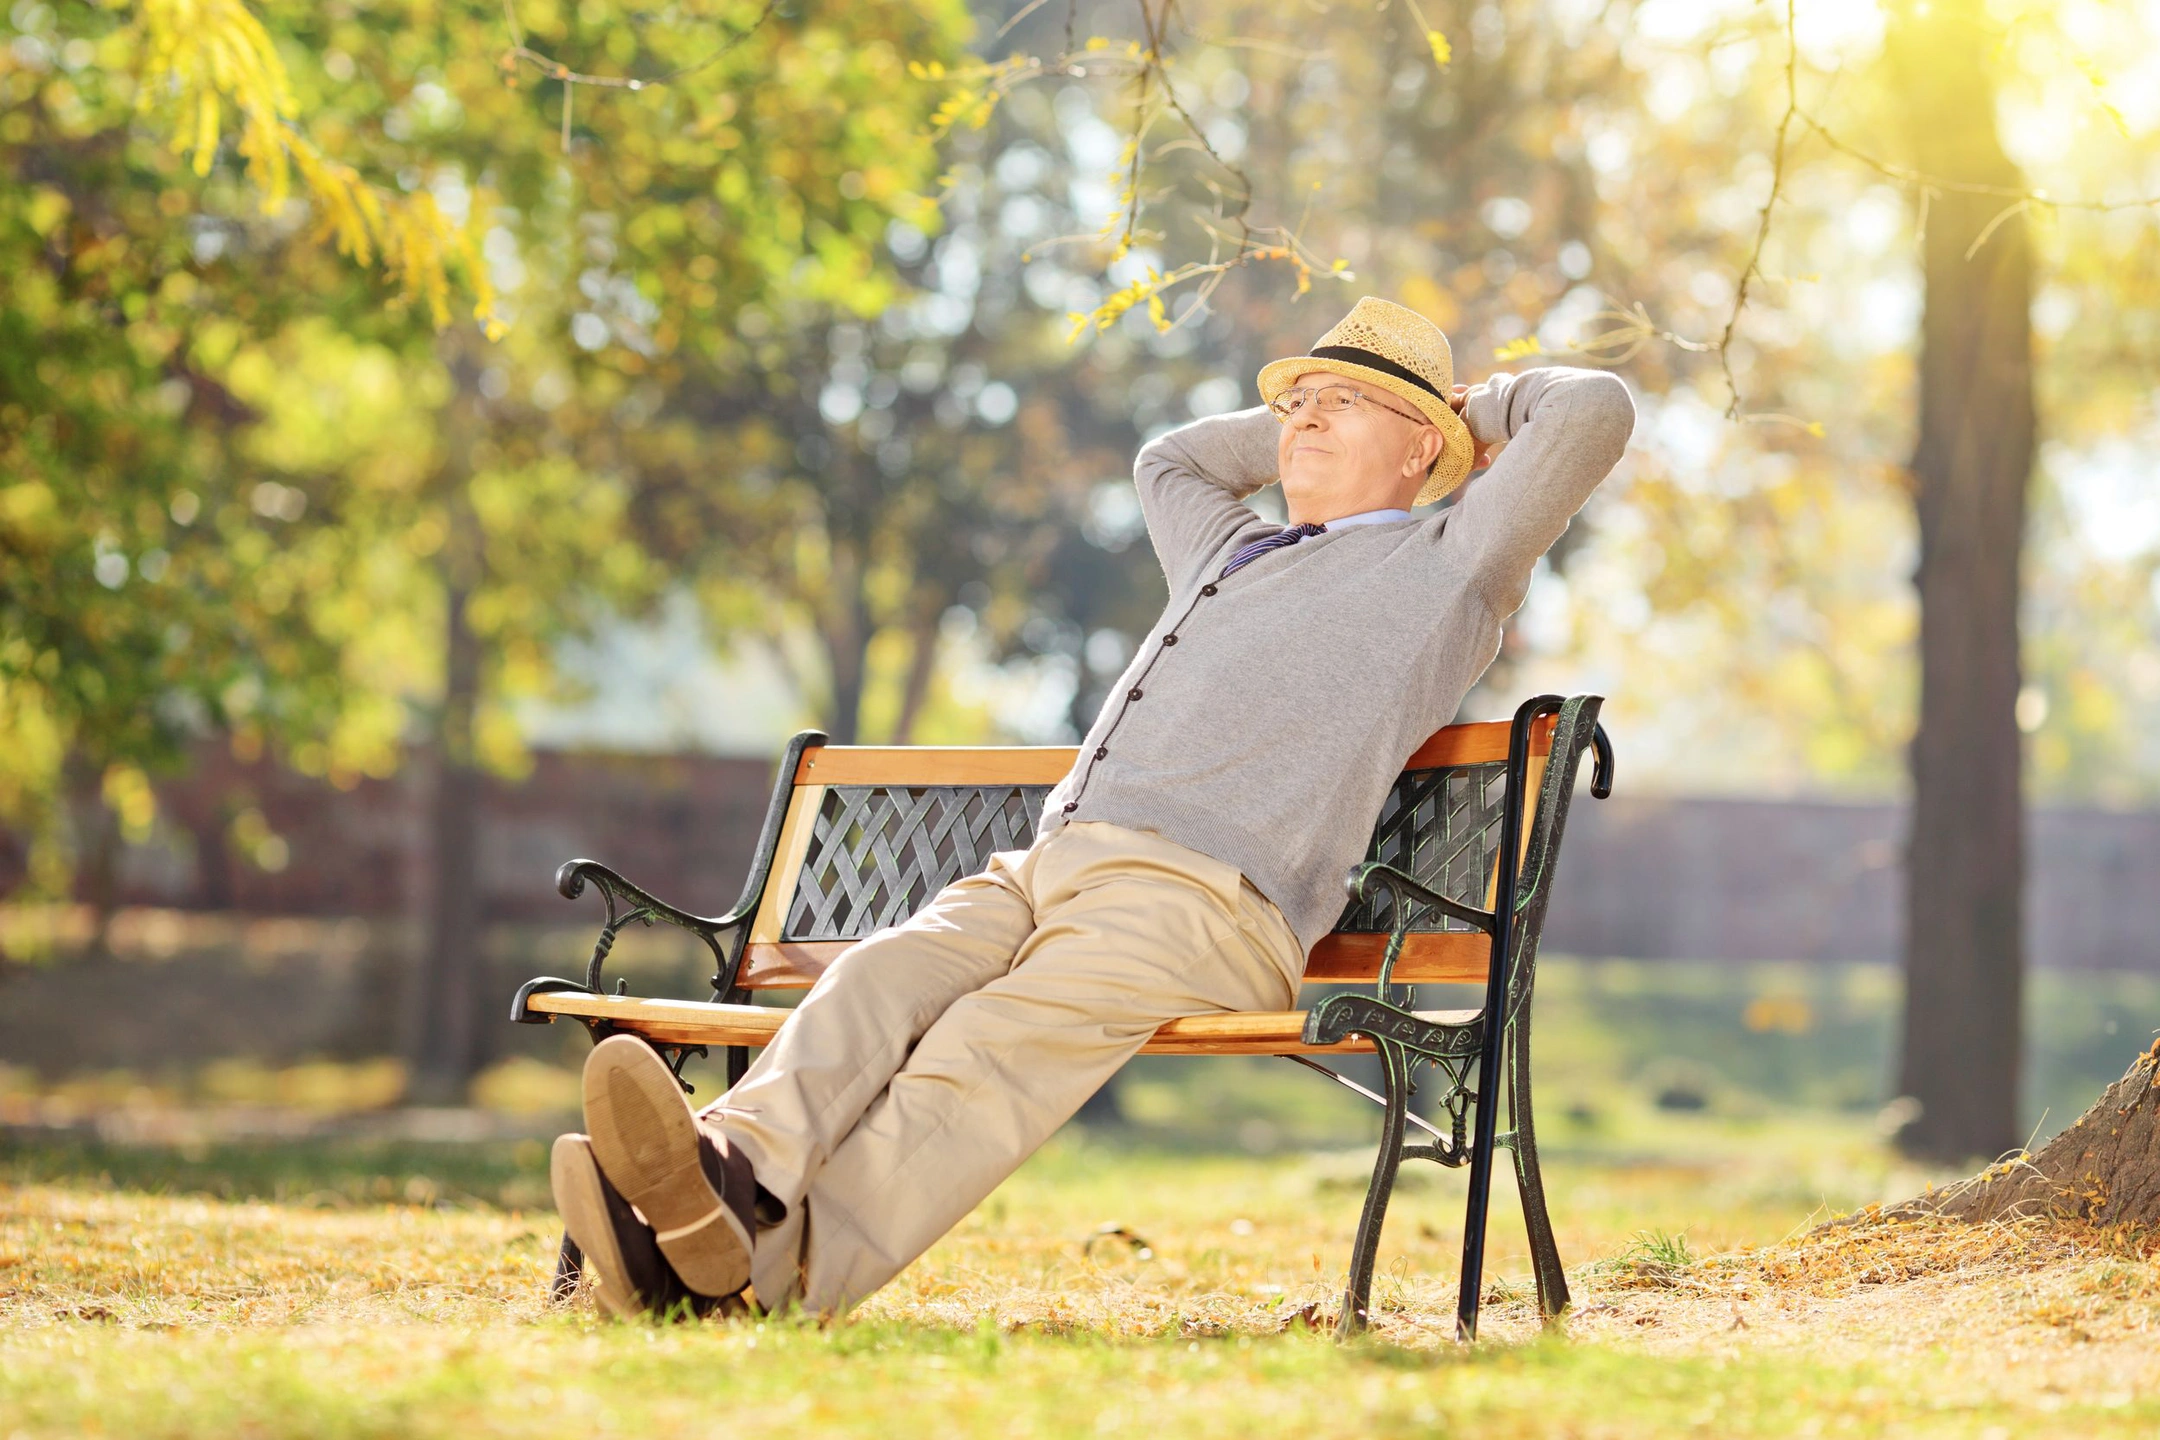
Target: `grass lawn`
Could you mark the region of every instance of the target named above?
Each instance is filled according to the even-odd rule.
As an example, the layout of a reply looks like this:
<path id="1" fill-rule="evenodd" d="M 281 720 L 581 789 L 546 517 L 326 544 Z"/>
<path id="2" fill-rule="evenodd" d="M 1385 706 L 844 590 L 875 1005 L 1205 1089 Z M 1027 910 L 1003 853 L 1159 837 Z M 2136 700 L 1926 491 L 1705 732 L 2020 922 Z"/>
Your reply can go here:
<path id="1" fill-rule="evenodd" d="M 1466 1350 L 1451 1339 L 1462 1177 L 1429 1171 L 1402 1190 L 1390 1217 L 1374 1336 L 1343 1348 L 1307 1327 L 1333 1313 L 1363 1182 L 1363 1151 L 1179 1154 L 1066 1132 L 946 1239 L 847 1322 L 826 1329 L 782 1320 L 666 1327 L 616 1324 L 540 1301 L 556 1238 L 537 1142 L 471 1146 L 254 1145 L 178 1151 L 17 1142 L 0 1148 L 0 1436 L 739 1434 L 1009 1436 L 1274 1434 L 2144 1436 L 2160 1433 L 2160 1267 L 2137 1238 L 2027 1228 L 1803 1234 L 1809 1219 L 1918 1188 L 1928 1177 L 1899 1169 L 1862 1120 L 1811 1113 L 1675 1114 L 1617 1095 L 1591 1126 L 1557 1127 L 1548 1173 L 1577 1306 L 1561 1330 L 1539 1329 L 1512 1191 L 1502 1185 L 1485 1339 Z"/>

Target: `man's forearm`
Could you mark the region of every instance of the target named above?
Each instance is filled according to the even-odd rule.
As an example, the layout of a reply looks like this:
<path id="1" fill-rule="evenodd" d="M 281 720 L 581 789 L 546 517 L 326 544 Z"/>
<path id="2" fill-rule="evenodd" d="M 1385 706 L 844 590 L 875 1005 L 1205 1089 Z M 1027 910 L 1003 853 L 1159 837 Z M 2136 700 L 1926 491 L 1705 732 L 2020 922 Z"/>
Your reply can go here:
<path id="1" fill-rule="evenodd" d="M 1621 456 L 1634 425 L 1634 407 L 1625 383 L 1610 371 L 1554 366 L 1492 375 L 1469 391 L 1462 414 L 1477 443 L 1512 442 L 1457 504 L 1448 524 L 1494 609 L 1503 616 L 1519 606 L 1537 560 L 1559 538 L 1572 517 Z"/>
<path id="2" fill-rule="evenodd" d="M 1543 400 L 1556 383 L 1564 387 L 1575 376 L 1603 373 L 1569 367 L 1549 366 L 1526 369 L 1519 374 L 1497 371 L 1469 389 L 1461 414 L 1475 442 L 1481 446 L 1509 441 L 1534 418 Z"/>
<path id="3" fill-rule="evenodd" d="M 1247 496 L 1275 479 L 1279 424 L 1263 406 L 1201 419 L 1157 437 L 1142 448 L 1135 462 L 1135 483 L 1151 539 L 1173 588 L 1183 582 L 1190 570 L 1256 517 L 1241 502 Z"/>
<path id="4" fill-rule="evenodd" d="M 1141 449 L 1136 464 L 1136 479 L 1149 472 L 1183 471 L 1241 500 L 1276 480 L 1280 423 L 1265 406 L 1256 407 L 1198 419 L 1157 437 Z"/>

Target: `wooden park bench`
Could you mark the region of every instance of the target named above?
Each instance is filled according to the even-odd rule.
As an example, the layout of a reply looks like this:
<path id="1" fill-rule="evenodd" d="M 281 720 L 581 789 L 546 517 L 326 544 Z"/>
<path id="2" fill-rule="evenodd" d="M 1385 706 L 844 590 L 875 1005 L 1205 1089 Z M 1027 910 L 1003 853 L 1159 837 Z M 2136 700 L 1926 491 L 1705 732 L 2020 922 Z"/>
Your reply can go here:
<path id="1" fill-rule="evenodd" d="M 1408 1158 L 1470 1168 L 1457 1320 L 1462 1338 L 1475 1338 L 1494 1149 L 1504 1145 L 1513 1156 L 1543 1315 L 1553 1317 L 1569 1303 L 1541 1184 L 1531 1109 L 1529 1019 L 1536 953 L 1579 759 L 1594 749 L 1593 795 L 1609 794 L 1613 756 L 1597 717 L 1601 698 L 1540 696 L 1523 703 L 1512 720 L 1442 728 L 1412 755 L 1379 812 L 1367 858 L 1346 875 L 1347 908 L 1309 956 L 1306 983 L 1371 985 L 1369 992 L 1335 990 L 1304 1010 L 1195 1016 L 1162 1025 L 1143 1054 L 1281 1056 L 1318 1069 L 1384 1107 L 1381 1141 L 1356 1235 L 1337 1335 L 1364 1328 L 1383 1220 L 1400 1164 Z M 758 991 L 808 988 L 853 943 L 908 916 L 950 881 L 983 869 L 991 853 L 1030 845 L 1046 794 L 1076 760 L 1072 747 L 956 748 L 831 746 L 814 730 L 789 741 L 741 899 L 725 914 L 709 919 L 664 904 L 599 863 L 578 859 L 560 868 L 556 887 L 568 899 L 597 888 L 608 910 L 583 981 L 535 978 L 516 992 L 511 1019 L 530 1024 L 571 1016 L 599 1038 L 625 1032 L 650 1042 L 680 1075 L 688 1056 L 723 1046 L 731 1085 L 789 1017 L 789 1009 L 750 1003 Z M 711 950 L 715 966 L 709 1003 L 604 992 L 602 967 L 624 926 L 660 922 L 690 930 Z M 1412 1011 L 1396 987 L 1422 983 L 1482 983 L 1485 1002 L 1476 1010 Z M 1385 1081 L 1377 1094 L 1328 1069 L 1316 1056 L 1377 1052 Z M 1445 1130 L 1407 1108 L 1416 1071 L 1436 1071 Z M 554 1293 L 575 1289 L 582 1260 L 566 1236 Z M 1509 1129 L 1499 1129 L 1497 1096 L 1505 1083 Z"/>

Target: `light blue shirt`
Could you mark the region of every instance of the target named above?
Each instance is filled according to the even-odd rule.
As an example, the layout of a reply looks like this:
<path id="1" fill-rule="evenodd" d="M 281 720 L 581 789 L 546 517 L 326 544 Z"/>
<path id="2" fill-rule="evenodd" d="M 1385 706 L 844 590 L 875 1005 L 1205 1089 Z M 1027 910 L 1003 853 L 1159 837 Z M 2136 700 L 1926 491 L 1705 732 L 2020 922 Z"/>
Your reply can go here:
<path id="1" fill-rule="evenodd" d="M 1330 530 L 1340 527 L 1383 523 L 1414 519 L 1410 511 L 1397 508 L 1387 508 L 1368 511 L 1341 517 L 1324 522 Z"/>

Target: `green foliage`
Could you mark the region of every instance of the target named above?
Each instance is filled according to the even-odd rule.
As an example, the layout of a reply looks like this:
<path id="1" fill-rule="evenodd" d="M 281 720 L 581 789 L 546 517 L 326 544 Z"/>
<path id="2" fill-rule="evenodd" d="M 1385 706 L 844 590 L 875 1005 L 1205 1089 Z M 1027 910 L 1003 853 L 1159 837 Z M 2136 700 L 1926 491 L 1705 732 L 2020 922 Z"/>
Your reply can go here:
<path id="1" fill-rule="evenodd" d="M 453 732 L 458 750 L 502 767 L 519 762 L 510 704 L 553 684 L 552 644 L 602 610 L 635 609 L 662 578 L 625 522 L 640 479 L 617 444 L 685 348 L 708 364 L 733 357 L 729 320 L 742 306 L 790 299 L 873 312 L 900 292 L 875 244 L 895 215 L 920 215 L 935 161 L 922 130 L 937 95 L 907 78 L 902 56 L 954 54 L 968 23 L 957 4 L 857 6 L 810 18 L 784 9 L 740 44 L 658 86 L 591 99 L 564 125 L 567 90 L 503 64 L 510 42 L 500 4 L 173 4 L 56 10 L 25 0 L 0 66 L 0 355 L 0 814 L 39 833 L 33 877 L 50 890 L 96 834 L 70 834 L 62 798 L 138 833 L 153 817 L 145 775 L 214 735 L 250 754 L 275 745 L 304 770 L 340 779 L 387 772 L 409 740 Z M 664 74 L 754 6 L 698 7 L 660 19 L 604 4 L 525 7 L 522 38 L 595 70 Z M 455 287 L 488 326 L 445 328 Z M 473 637 L 477 666 L 450 663 L 459 636 Z"/>
<path id="2" fill-rule="evenodd" d="M 67 766 L 86 793 L 141 795 L 140 768 L 169 762 L 188 733 L 211 723 L 316 727 L 338 702 L 325 683 L 330 653 L 290 602 L 312 579 L 290 538 L 315 531 L 303 493 L 281 489 L 234 454 L 224 440 L 246 409 L 216 375 L 237 334 L 217 285 L 199 276 L 161 180 L 161 159 L 79 136 L 92 85 L 27 87 L 21 62 L 0 61 L 0 83 L 18 98 L 0 125 L 13 182 L 0 187 L 0 263 L 13 278 L 0 301 L 0 810 L 48 818 Z M 33 867 L 40 881 L 55 878 L 58 855 L 46 844 Z M 147 822 L 139 807 L 119 806 L 131 828 Z"/>

